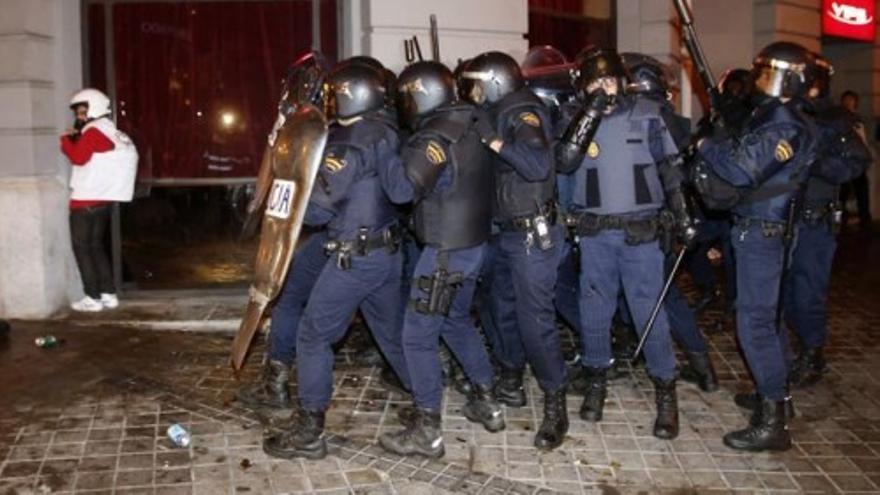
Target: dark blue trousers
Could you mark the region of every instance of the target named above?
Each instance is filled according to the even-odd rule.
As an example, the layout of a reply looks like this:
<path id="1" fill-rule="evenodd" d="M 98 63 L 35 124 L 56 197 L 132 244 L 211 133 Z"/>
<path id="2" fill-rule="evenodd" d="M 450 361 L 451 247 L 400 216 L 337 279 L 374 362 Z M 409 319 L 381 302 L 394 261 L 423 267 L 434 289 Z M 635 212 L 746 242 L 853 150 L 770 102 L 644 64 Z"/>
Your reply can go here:
<path id="1" fill-rule="evenodd" d="M 297 357 L 298 389 L 301 406 L 308 410 L 316 411 L 325 410 L 329 405 L 332 393 L 334 355 L 331 346 L 343 337 L 355 312 L 360 309 L 381 351 L 406 388 L 410 388 L 410 381 L 404 360 L 401 335 L 404 306 L 400 287 L 401 281 L 402 260 L 400 252 L 391 253 L 383 249 L 374 249 L 364 256 L 352 256 L 350 270 L 339 269 L 335 257 L 331 257 L 325 264 L 313 289 L 301 321 L 297 342 Z"/>
<path id="2" fill-rule="evenodd" d="M 657 241 L 636 245 L 627 245 L 623 230 L 604 230 L 593 236 L 581 237 L 582 272 L 580 278 L 581 295 L 582 365 L 599 368 L 607 368 L 612 364 L 611 331 L 612 318 L 618 306 L 618 296 L 621 286 L 638 332 L 642 332 L 662 287 L 665 278 L 664 258 Z M 644 350 L 648 370 L 651 375 L 665 380 L 675 377 L 675 361 L 666 313 L 660 311 Z"/>
<path id="3" fill-rule="evenodd" d="M 780 281 L 782 275 L 783 245 L 781 236 L 763 236 L 761 226 L 744 227 L 734 226 L 731 231 L 737 266 L 737 285 L 736 318 L 738 339 L 759 393 L 770 400 L 779 401 L 785 399 L 788 368 L 790 354 L 786 332 L 777 332 L 775 323 Z"/>
<path id="4" fill-rule="evenodd" d="M 527 359 L 543 391 L 556 391 L 566 384 L 566 370 L 558 330 L 556 326 L 554 299 L 560 251 L 563 243 L 562 226 L 555 226 L 552 231 L 554 247 L 545 251 L 540 250 L 537 244 L 526 247 L 526 233 L 513 231 L 499 233 L 491 270 L 490 308 L 496 312 L 493 319 L 497 334 L 491 339 L 494 354 L 504 367 L 516 370 L 523 370 Z"/>
<path id="5" fill-rule="evenodd" d="M 557 313 L 563 320 L 568 325 L 579 335 L 580 331 L 579 296 L 579 275 L 577 271 L 572 247 L 570 243 L 566 241 L 562 246 L 559 267 L 557 273 L 557 279 L 555 295 L 555 304 Z"/>
<path id="6" fill-rule="evenodd" d="M 817 224 L 798 224 L 797 244 L 794 248 L 786 287 L 785 302 L 785 318 L 793 328 L 803 348 L 823 347 L 827 339 L 827 298 L 833 260 L 836 248 L 836 238 L 828 224 L 824 222 Z"/>
<path id="7" fill-rule="evenodd" d="M 484 344 L 474 325 L 470 310 L 481 265 L 485 257 L 486 248 L 485 244 L 470 248 L 448 251 L 447 271 L 451 273 L 461 272 L 463 281 L 452 302 L 448 315 L 426 314 L 418 312 L 412 304 L 408 305 L 405 313 L 402 340 L 407 366 L 412 382 L 412 390 L 416 407 L 440 411 L 443 390 L 442 369 L 438 353 L 439 341 L 441 337 L 464 370 L 469 379 L 477 385 L 491 386 L 494 380 L 492 367 Z M 428 294 L 420 289 L 417 282 L 420 277 L 430 277 L 438 267 L 438 249 L 427 245 L 423 250 L 414 271 L 410 297 L 413 301 L 427 298 Z"/>
<path id="8" fill-rule="evenodd" d="M 291 366 L 296 355 L 296 344 L 299 322 L 316 281 L 327 260 L 324 250 L 324 245 L 328 238 L 327 230 L 321 230 L 312 234 L 302 242 L 295 253 L 282 290 L 275 302 L 272 312 L 271 327 L 269 335 L 269 358 Z"/>
<path id="9" fill-rule="evenodd" d="M 664 302 L 664 306 L 669 322 L 672 337 L 684 351 L 694 353 L 705 353 L 707 349 L 704 337 L 698 327 L 694 313 L 687 300 L 675 284 L 673 283 Z M 675 259 L 675 254 L 666 256 L 665 265 L 667 277 L 673 267 Z"/>

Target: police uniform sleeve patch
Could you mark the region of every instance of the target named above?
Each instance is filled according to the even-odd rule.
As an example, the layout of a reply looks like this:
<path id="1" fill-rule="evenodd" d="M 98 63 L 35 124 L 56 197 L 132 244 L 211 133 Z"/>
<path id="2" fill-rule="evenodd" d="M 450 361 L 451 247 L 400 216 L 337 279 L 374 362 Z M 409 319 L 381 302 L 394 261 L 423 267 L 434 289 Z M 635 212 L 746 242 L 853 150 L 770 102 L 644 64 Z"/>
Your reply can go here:
<path id="1" fill-rule="evenodd" d="M 443 164 L 446 160 L 446 156 L 444 151 L 441 145 L 437 142 L 433 140 L 429 140 L 427 144 L 425 150 L 425 154 L 427 158 L 431 163 L 435 165 L 439 165 Z"/>
<path id="2" fill-rule="evenodd" d="M 346 160 L 344 159 L 333 156 L 327 156 L 324 161 L 325 168 L 332 173 L 337 173 L 345 168 L 348 164 Z"/>
<path id="3" fill-rule="evenodd" d="M 776 146 L 774 153 L 775 159 L 780 162 L 786 162 L 791 159 L 794 155 L 794 151 L 791 145 L 788 141 L 784 139 L 780 139 Z"/>
<path id="4" fill-rule="evenodd" d="M 587 154 L 590 158 L 595 159 L 600 155 L 600 149 L 598 145 L 595 141 L 591 141 L 589 145 L 588 144 Z"/>
<path id="5" fill-rule="evenodd" d="M 524 112 L 519 115 L 519 120 L 528 125 L 535 127 L 541 127 L 541 121 L 539 117 L 535 113 L 531 112 Z"/>

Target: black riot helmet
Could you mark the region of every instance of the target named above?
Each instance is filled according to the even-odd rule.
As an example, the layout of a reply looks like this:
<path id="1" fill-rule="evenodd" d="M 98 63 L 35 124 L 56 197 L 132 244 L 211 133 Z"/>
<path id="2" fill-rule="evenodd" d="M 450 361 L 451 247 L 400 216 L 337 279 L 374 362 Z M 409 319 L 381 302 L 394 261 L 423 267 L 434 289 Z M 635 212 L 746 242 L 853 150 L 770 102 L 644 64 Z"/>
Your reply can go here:
<path id="1" fill-rule="evenodd" d="M 365 55 L 357 55 L 349 58 L 340 63 L 340 65 L 347 64 L 363 65 L 374 69 L 382 74 L 383 82 L 386 92 L 386 104 L 393 107 L 396 100 L 396 85 L 397 77 L 394 72 L 385 67 L 379 60 L 373 57 Z"/>
<path id="2" fill-rule="evenodd" d="M 522 65 L 522 70 L 526 85 L 534 94 L 540 98 L 545 105 L 555 111 L 564 103 L 570 100 L 575 94 L 572 78 L 572 65 L 561 51 L 549 45 L 530 48 Z"/>
<path id="3" fill-rule="evenodd" d="M 443 63 L 432 61 L 421 61 L 408 66 L 400 75 L 397 81 L 397 88 L 401 110 L 401 115 L 406 124 L 411 128 L 415 128 L 419 118 L 448 103 L 452 102 L 455 98 L 455 84 L 452 72 Z"/>
<path id="4" fill-rule="evenodd" d="M 385 96 L 386 92 L 382 73 L 371 67 L 359 64 L 343 63 L 331 71 L 327 78 L 327 115 L 332 118 L 348 118 L 355 117 L 380 108 L 385 104 Z"/>
<path id="5" fill-rule="evenodd" d="M 493 51 L 479 55 L 470 61 L 467 66 L 461 73 L 461 78 L 467 80 L 470 87 L 465 98 L 477 105 L 496 103 L 508 95 L 520 89 L 525 85 L 520 68 L 516 61 L 510 56 L 505 53 Z"/>
<path id="6" fill-rule="evenodd" d="M 653 57 L 643 54 L 630 52 L 621 54 L 621 58 L 630 75 L 630 80 L 627 88 L 628 92 L 660 97 L 666 99 L 675 83 L 675 77 L 669 67 Z"/>
<path id="7" fill-rule="evenodd" d="M 326 59 L 319 51 L 309 51 L 298 58 L 289 66 L 283 84 L 281 101 L 279 105 L 279 111 L 285 115 L 295 110 L 297 106 L 305 103 L 320 104 L 323 98 L 324 80 L 328 70 L 328 65 Z"/>
<path id="8" fill-rule="evenodd" d="M 784 41 L 772 43 L 760 51 L 753 61 L 752 73 L 755 89 L 771 97 L 778 97 L 791 98 L 805 95 L 809 89 L 808 74 L 808 68 L 810 64 L 810 54 L 808 50 L 799 44 Z"/>
<path id="9" fill-rule="evenodd" d="M 534 46 L 529 50 L 525 57 L 521 66 L 523 73 L 525 74 L 532 70 L 537 69 L 556 66 L 567 65 L 568 61 L 566 57 L 561 51 L 550 45 Z"/>
<path id="10" fill-rule="evenodd" d="M 596 82 L 606 78 L 613 79 L 617 82 L 618 94 L 622 94 L 630 79 L 630 75 L 621 57 L 614 48 L 593 47 L 584 48 L 577 56 L 575 62 L 575 88 L 584 93 L 588 93 L 588 88 Z"/>
<path id="11" fill-rule="evenodd" d="M 815 99 L 828 97 L 830 93 L 830 89 L 831 79 L 834 73 L 833 67 L 827 59 L 818 53 L 811 53 L 811 63 L 808 68 L 809 96 Z"/>

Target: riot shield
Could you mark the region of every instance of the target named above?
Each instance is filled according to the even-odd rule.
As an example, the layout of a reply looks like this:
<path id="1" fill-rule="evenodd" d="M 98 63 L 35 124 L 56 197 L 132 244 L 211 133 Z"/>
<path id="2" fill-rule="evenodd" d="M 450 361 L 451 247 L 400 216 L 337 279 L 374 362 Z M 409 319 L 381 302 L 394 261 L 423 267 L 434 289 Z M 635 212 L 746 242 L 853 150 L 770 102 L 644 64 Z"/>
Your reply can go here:
<path id="1" fill-rule="evenodd" d="M 312 188 L 320 166 L 328 134 L 326 118 L 318 108 L 310 104 L 305 104 L 289 117 L 278 132 L 270 157 L 274 178 L 266 203 L 255 264 L 254 280 L 249 291 L 249 301 L 240 327 L 232 344 L 231 363 L 236 370 L 241 368 L 254 335 L 264 319 L 267 307 L 280 293 L 294 253 Z"/>

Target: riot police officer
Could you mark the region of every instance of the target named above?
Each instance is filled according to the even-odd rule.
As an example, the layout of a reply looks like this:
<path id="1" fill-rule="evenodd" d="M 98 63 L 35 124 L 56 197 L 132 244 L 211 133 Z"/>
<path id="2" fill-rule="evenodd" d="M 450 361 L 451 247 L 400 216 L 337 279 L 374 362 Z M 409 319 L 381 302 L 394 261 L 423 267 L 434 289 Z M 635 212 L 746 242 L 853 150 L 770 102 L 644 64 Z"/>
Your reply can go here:
<path id="1" fill-rule="evenodd" d="M 485 254 L 491 219 L 491 201 L 486 192 L 491 186 L 491 160 L 473 127 L 474 107 L 456 101 L 453 76 L 450 70 L 439 62 L 426 61 L 412 64 L 402 72 L 398 82 L 403 117 L 415 132 L 401 151 L 402 162 L 388 161 L 383 168 L 391 177 L 386 182 L 401 186 L 391 192 L 391 200 L 397 203 L 415 201 L 414 229 L 423 249 L 414 272 L 409 303 L 404 318 L 403 347 L 412 382 L 415 413 L 403 430 L 380 436 L 380 444 L 387 450 L 402 455 L 443 456 L 444 448 L 441 432 L 442 372 L 438 352 L 439 339 L 443 339 L 461 364 L 473 385 L 473 390 L 461 411 L 468 420 L 482 424 L 491 433 L 505 428 L 501 407 L 492 390 L 494 378 L 488 355 L 470 317 L 470 307 L 479 271 Z"/>
<path id="2" fill-rule="evenodd" d="M 297 254 L 291 262 L 284 285 L 272 309 L 271 327 L 268 338 L 268 358 L 259 382 L 244 386 L 236 396 L 237 400 L 251 407 L 289 408 L 290 404 L 288 381 L 296 353 L 296 340 L 299 321 L 313 286 L 326 261 L 323 246 L 327 239 L 326 228 L 317 228 L 301 236 Z M 322 89 L 327 67 L 324 57 L 319 52 L 308 52 L 296 60 L 290 68 L 284 83 L 276 122 L 268 138 L 268 147 L 274 146 L 277 131 L 302 103 L 319 104 L 322 99 Z M 265 159 L 260 171 L 254 200 L 248 206 L 248 213 L 258 219 L 262 217 L 266 197 L 273 181 L 271 162 Z M 249 222 L 255 225 L 259 220 Z"/>
<path id="3" fill-rule="evenodd" d="M 571 202 L 571 215 L 577 220 L 582 269 L 580 276 L 582 348 L 587 388 L 580 412 L 581 418 L 591 421 L 601 421 L 607 390 L 607 373 L 612 364 L 610 328 L 621 286 L 637 328 L 643 329 L 664 282 L 664 256 L 658 243 L 659 214 L 667 200 L 679 196 L 681 177 L 672 166 L 678 151 L 662 117 L 659 103 L 646 98 L 636 98 L 624 92 L 629 76 L 621 58 L 614 49 L 590 48 L 579 55 L 576 63 L 583 110 L 575 116 L 557 147 L 560 169 L 573 174 L 575 184 Z M 675 383 L 675 362 L 666 315 L 660 312 L 645 348 L 648 371 L 655 388 L 657 414 L 653 430 L 655 436 L 670 440 L 678 435 L 678 413 Z M 589 109 L 601 109 L 601 118 Z"/>
<path id="4" fill-rule="evenodd" d="M 521 406 L 526 402 L 522 384 L 526 356 L 544 393 L 544 420 L 535 440 L 536 447 L 550 449 L 560 445 L 568 428 L 568 419 L 565 405 L 566 371 L 555 320 L 553 300 L 562 230 L 555 220 L 555 173 L 551 147 L 550 120 L 546 106 L 525 86 L 519 65 L 509 56 L 500 52 L 486 52 L 470 61 L 460 76 L 468 81 L 469 90 L 468 99 L 482 109 L 475 124 L 482 141 L 493 152 L 495 189 L 494 221 L 500 231 L 492 265 L 492 283 L 490 296 L 497 311 L 496 325 L 499 331 L 492 342 L 502 365 L 501 377 L 496 388 L 499 400 L 511 406 Z"/>
<path id="5" fill-rule="evenodd" d="M 809 174 L 809 166 L 815 161 L 817 131 L 811 120 L 800 111 L 798 101 L 808 90 L 807 68 L 810 61 L 808 51 L 796 43 L 776 42 L 762 49 L 753 62 L 753 81 L 760 98 L 753 113 L 744 123 L 741 135 L 734 139 L 723 134 L 701 140 L 698 146 L 699 161 L 696 168 L 695 183 L 705 200 L 711 203 L 731 202 L 734 224 L 731 233 L 737 265 L 737 335 L 760 397 L 760 403 L 746 428 L 725 434 L 724 443 L 733 449 L 756 451 L 789 449 L 792 444 L 786 418 L 787 338 L 777 324 L 777 307 L 786 246 L 791 237 L 797 193 Z"/>
<path id="6" fill-rule="evenodd" d="M 374 69 L 358 64 L 344 64 L 329 73 L 329 114 L 335 118 L 335 124 L 331 127 L 322 165 L 307 208 L 305 223 L 311 225 L 327 225 L 329 240 L 324 247 L 330 256 L 316 281 L 300 323 L 297 348 L 299 406 L 286 430 L 265 440 L 262 448 L 270 455 L 289 458 L 295 457 L 322 458 L 327 454 L 323 434 L 325 412 L 329 405 L 332 392 L 333 344 L 343 337 L 355 310 L 361 309 L 379 347 L 405 387 L 409 388 L 409 380 L 403 357 L 401 335 L 403 307 L 401 295 L 401 258 L 399 250 L 398 216 L 387 196 L 378 169 L 380 163 L 399 159 L 396 127 L 381 111 L 385 102 L 382 75 Z"/>
<path id="7" fill-rule="evenodd" d="M 807 386 L 819 381 L 826 370 L 823 348 L 827 338 L 827 296 L 836 244 L 836 235 L 841 218 L 841 208 L 838 202 L 840 185 L 854 179 L 863 173 L 873 161 L 855 117 L 844 109 L 832 103 L 830 97 L 830 82 L 833 69 L 826 59 L 814 54 L 815 60 L 811 66 L 812 84 L 809 95 L 812 103 L 811 109 L 820 130 L 822 149 L 817 161 L 810 167 L 810 174 L 804 193 L 804 201 L 797 229 L 797 242 L 794 248 L 785 286 L 785 319 L 793 328 L 801 344 L 801 351 L 794 361 L 789 376 L 791 387 Z"/>
<path id="8" fill-rule="evenodd" d="M 686 381 L 697 384 L 703 391 L 710 392 L 717 390 L 718 386 L 717 377 L 709 355 L 705 340 L 698 326 L 694 312 L 676 285 L 672 284 L 664 302 L 664 308 L 668 317 L 672 336 L 685 352 L 688 363 L 679 370 L 679 377 Z M 646 98 L 659 104 L 662 116 L 679 150 L 686 148 L 691 142 L 690 119 L 677 115 L 670 101 L 672 76 L 667 67 L 657 60 L 647 55 L 632 53 L 625 53 L 621 55 L 631 75 L 628 91 L 640 98 Z M 666 263 L 667 271 L 674 265 L 674 257 L 671 250 L 667 250 Z"/>

